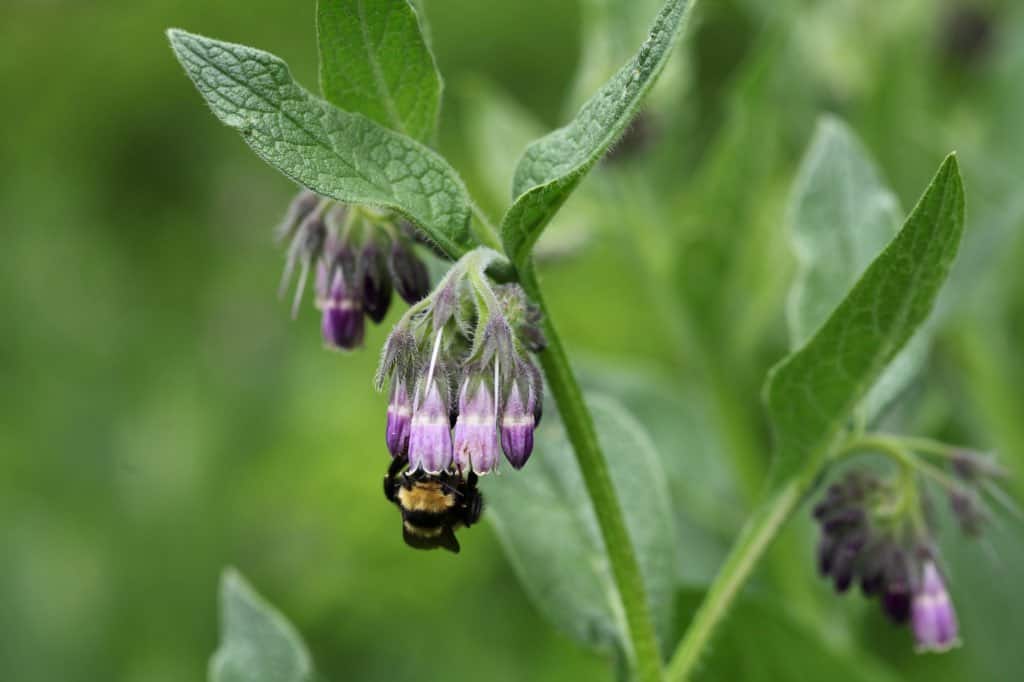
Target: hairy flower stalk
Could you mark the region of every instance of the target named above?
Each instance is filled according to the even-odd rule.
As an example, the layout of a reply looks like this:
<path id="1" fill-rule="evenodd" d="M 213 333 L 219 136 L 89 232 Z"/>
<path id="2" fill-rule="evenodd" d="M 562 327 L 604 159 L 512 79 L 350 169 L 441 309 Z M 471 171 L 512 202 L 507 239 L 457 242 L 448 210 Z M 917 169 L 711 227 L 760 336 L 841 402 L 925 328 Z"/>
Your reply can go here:
<path id="1" fill-rule="evenodd" d="M 481 248 L 458 261 L 432 293 L 414 305 L 396 326 L 385 345 L 378 377 L 379 387 L 391 376 L 392 398 L 388 411 L 387 442 L 393 457 L 401 456 L 405 388 L 411 375 L 416 377 L 416 399 L 412 409 L 408 449 L 409 471 L 483 475 L 496 471 L 502 450 L 514 469 L 522 468 L 533 449 L 533 433 L 541 413 L 542 381 L 529 353 L 543 347 L 543 334 L 536 326 L 539 317 L 517 285 L 494 286 L 483 272 L 497 254 Z M 403 284 L 396 283 L 396 291 L 407 290 L 418 276 L 400 256 L 391 261 L 408 276 Z M 454 401 L 449 393 L 452 387 L 459 387 Z"/>

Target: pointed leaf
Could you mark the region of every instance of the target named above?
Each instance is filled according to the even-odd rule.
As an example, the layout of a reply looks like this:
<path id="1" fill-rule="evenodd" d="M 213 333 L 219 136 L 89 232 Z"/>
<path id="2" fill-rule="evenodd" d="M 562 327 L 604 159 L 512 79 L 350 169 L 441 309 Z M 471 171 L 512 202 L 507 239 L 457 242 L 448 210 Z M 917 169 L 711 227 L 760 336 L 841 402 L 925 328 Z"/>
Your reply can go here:
<path id="1" fill-rule="evenodd" d="M 930 312 L 958 250 L 963 229 L 964 209 L 963 190 L 955 155 L 948 156 L 895 239 L 878 256 L 822 326 L 801 349 L 784 359 L 770 374 L 766 388 L 767 407 L 776 432 L 777 476 L 788 477 L 798 469 L 817 472 L 817 463 L 823 459 L 858 405 Z"/>
<path id="2" fill-rule="evenodd" d="M 413 221 L 449 256 L 455 259 L 473 246 L 469 231 L 469 199 L 461 180 L 443 158 L 418 142 L 380 126 L 361 115 L 344 112 L 319 99 L 294 82 L 285 62 L 269 53 L 172 29 L 167 33 L 177 57 L 217 117 L 228 126 L 235 128 L 261 157 L 289 177 L 319 193 L 346 202 L 374 205 L 392 209 Z"/>
<path id="3" fill-rule="evenodd" d="M 292 625 L 273 607 L 257 594 L 238 572 L 229 568 L 222 575 L 220 590 L 221 643 L 211 660 L 209 670 L 209 682 L 308 682 L 314 679 L 313 666 L 305 645 Z"/>
<path id="4" fill-rule="evenodd" d="M 790 291 L 787 313 L 792 347 L 799 348 L 819 328 L 872 261 L 897 232 L 901 213 L 897 199 L 881 179 L 875 165 L 854 133 L 838 118 L 826 116 L 820 119 L 816 132 L 802 163 L 791 195 L 788 219 L 792 244 L 797 262 L 797 272 Z M 926 325 L 891 364 L 864 400 L 862 408 L 867 419 L 871 419 L 904 390 L 924 364 L 930 343 Z"/>
<path id="5" fill-rule="evenodd" d="M 512 565 L 538 609 L 559 628 L 590 647 L 623 652 L 625 626 L 624 615 L 597 520 L 563 427 L 552 420 L 539 429 L 536 453 L 524 469 L 487 486 L 488 512 Z M 665 539 L 675 537 L 671 505 L 665 477 L 654 447 L 641 426 L 612 399 L 594 396 L 588 400 L 638 560 L 661 644 L 667 648 L 672 625 L 672 596 L 677 576 L 675 547 Z"/>
<path id="6" fill-rule="evenodd" d="M 319 0 L 317 4 L 317 28 L 320 56 L 320 81 L 323 98 L 346 111 L 360 113 L 387 127 L 423 142 L 429 142 L 435 133 L 440 106 L 442 82 L 433 57 L 424 39 L 416 10 L 407 0 Z"/>
<path id="7" fill-rule="evenodd" d="M 515 201 L 503 219 L 501 229 L 506 252 L 517 268 L 524 265 L 535 242 L 545 227 L 582 178 L 626 129 L 645 95 L 653 85 L 665 64 L 691 4 L 688 0 L 668 0 L 661 9 L 647 38 L 636 55 L 582 107 L 572 122 L 529 145 L 517 167 L 513 191 Z"/>

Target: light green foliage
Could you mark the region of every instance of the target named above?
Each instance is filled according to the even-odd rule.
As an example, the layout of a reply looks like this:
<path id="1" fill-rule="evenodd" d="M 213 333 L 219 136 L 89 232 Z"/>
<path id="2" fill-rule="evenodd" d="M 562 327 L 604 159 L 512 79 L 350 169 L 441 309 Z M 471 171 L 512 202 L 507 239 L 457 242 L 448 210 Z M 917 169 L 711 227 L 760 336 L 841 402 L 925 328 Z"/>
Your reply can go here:
<path id="1" fill-rule="evenodd" d="M 221 121 L 240 132 L 245 140 L 261 157 L 289 177 L 323 195 L 348 202 L 375 205 L 396 210 L 414 222 L 450 257 L 458 257 L 472 246 L 469 230 L 469 201 L 461 179 L 442 157 L 406 136 L 388 130 L 361 115 L 344 112 L 315 97 L 294 82 L 286 64 L 274 55 L 249 47 L 218 41 L 175 29 L 168 32 L 173 49 L 193 82 Z"/>
<path id="2" fill-rule="evenodd" d="M 898 200 L 882 180 L 862 144 L 841 120 L 827 115 L 819 121 L 815 135 L 804 158 L 791 194 L 788 221 L 792 245 L 797 261 L 797 271 L 791 288 L 787 311 L 791 345 L 799 349 L 823 323 L 875 257 L 896 233 L 901 215 Z M 871 419 L 900 393 L 919 371 L 925 361 L 930 339 L 926 325 L 892 362 L 864 400 L 863 411 L 866 419 Z"/>
<path id="3" fill-rule="evenodd" d="M 557 626 L 585 644 L 606 650 L 624 651 L 624 615 L 591 503 L 562 425 L 546 416 L 536 449 L 541 456 L 534 457 L 522 471 L 509 473 L 485 486 L 490 517 L 515 568 L 537 607 Z M 648 599 L 663 648 L 671 644 L 672 598 L 676 583 L 676 548 L 665 539 L 675 537 L 670 499 L 662 467 L 654 447 L 641 426 L 613 400 L 596 395 L 588 401 L 609 466 L 611 477 L 626 517 L 626 524 L 644 577 Z"/>
<path id="4" fill-rule="evenodd" d="M 786 477 L 798 471 L 814 473 L 861 400 L 929 314 L 959 248 L 964 218 L 964 196 L 955 155 L 948 156 L 897 236 L 873 262 L 819 330 L 801 349 L 786 358 L 771 372 L 765 395 L 776 436 L 777 475 Z"/>
<path id="5" fill-rule="evenodd" d="M 793 680 L 829 680 L 833 682 L 895 682 L 901 678 L 892 670 L 861 653 L 825 640 L 819 632 L 793 616 L 787 604 L 776 595 L 747 595 L 737 601 L 729 620 L 725 623 L 708 655 L 693 678 L 694 682 L 781 682 Z M 685 589 L 677 596 L 679 630 L 683 630 L 700 601 L 701 593 Z"/>
<path id="6" fill-rule="evenodd" d="M 278 611 L 257 594 L 238 572 L 228 568 L 222 575 L 220 593 L 221 645 L 210 661 L 209 682 L 311 682 L 315 679 L 309 653 L 295 629 Z"/>
<path id="7" fill-rule="evenodd" d="M 874 258 L 897 232 L 901 215 L 897 199 L 883 183 L 863 146 L 843 122 L 830 116 L 820 119 L 813 139 L 794 182 L 788 219 L 792 244 L 798 266 L 791 291 L 787 313 L 791 344 L 794 349 L 803 345 L 824 322 Z"/>
<path id="8" fill-rule="evenodd" d="M 436 129 L 442 90 L 442 81 L 421 30 L 417 13 L 408 0 L 319 0 L 317 4 L 317 29 L 320 57 L 320 84 L 323 97 L 342 110 L 360 113 L 382 125 L 421 141 L 430 143 Z"/>
<path id="9" fill-rule="evenodd" d="M 585 104 L 570 123 L 531 144 L 518 164 L 513 185 L 514 202 L 502 220 L 501 233 L 507 254 L 519 268 L 527 261 L 531 248 L 545 227 L 582 178 L 624 131 L 636 112 L 644 96 L 653 85 L 667 60 L 675 40 L 681 31 L 689 2 L 685 0 L 668 0 L 659 13 L 647 38 L 636 55 Z"/>

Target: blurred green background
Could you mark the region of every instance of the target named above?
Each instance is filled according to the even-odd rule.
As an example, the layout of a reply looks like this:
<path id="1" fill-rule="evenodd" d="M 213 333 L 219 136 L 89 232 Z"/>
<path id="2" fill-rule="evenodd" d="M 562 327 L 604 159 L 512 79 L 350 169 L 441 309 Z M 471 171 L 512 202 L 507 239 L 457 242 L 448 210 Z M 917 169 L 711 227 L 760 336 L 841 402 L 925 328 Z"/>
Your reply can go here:
<path id="1" fill-rule="evenodd" d="M 264 48 L 287 59 L 299 81 L 316 86 L 314 2 L 7 0 L 0 9 L 0 81 L 3 85 L 0 206 L 4 266 L 0 280 L 0 679 L 26 681 L 201 680 L 217 638 L 215 589 L 221 567 L 234 564 L 299 627 L 326 678 L 340 680 L 523 680 L 612 679 L 607 664 L 550 627 L 527 600 L 487 523 L 463 535 L 461 556 L 412 552 L 401 543 L 398 516 L 380 494 L 385 399 L 369 387 L 386 324 L 368 332 L 366 351 L 345 357 L 322 350 L 311 305 L 295 323 L 275 294 L 281 263 L 270 234 L 295 189 L 213 119 L 175 61 L 162 33 L 169 25 Z M 765 371 L 786 351 L 783 303 L 792 266 L 785 237 L 785 197 L 820 112 L 836 112 L 860 134 L 905 206 L 911 206 L 945 153 L 959 150 L 967 183 L 968 231 L 926 373 L 888 421 L 901 429 L 1000 450 L 1019 500 L 1024 478 L 1024 242 L 1020 237 L 1024 205 L 1024 8 L 1011 0 L 784 1 L 714 0 L 702 3 L 642 122 L 572 200 L 547 239 L 543 273 L 569 349 L 592 385 L 616 394 L 648 427 L 663 452 L 684 535 L 676 539 L 695 588 L 707 582 L 763 476 L 770 442 L 757 399 Z M 884 679 L 1013 680 L 1024 665 L 1024 552 L 1020 522 L 1000 516 L 982 543 L 943 537 L 966 647 L 944 657 L 915 657 L 907 632 L 891 628 L 859 597 L 836 598 L 813 575 L 811 526 L 805 515 L 792 524 L 751 587 L 767 603 L 731 619 L 706 670 L 720 679 L 817 679 L 815 641 Z M 447 88 L 440 144 L 487 210 L 497 214 L 505 198 L 493 189 L 516 162 L 506 132 L 553 128 L 638 44 L 656 2 L 423 0 Z M 804 628 L 786 646 L 751 647 L 777 623 L 773 613 Z"/>

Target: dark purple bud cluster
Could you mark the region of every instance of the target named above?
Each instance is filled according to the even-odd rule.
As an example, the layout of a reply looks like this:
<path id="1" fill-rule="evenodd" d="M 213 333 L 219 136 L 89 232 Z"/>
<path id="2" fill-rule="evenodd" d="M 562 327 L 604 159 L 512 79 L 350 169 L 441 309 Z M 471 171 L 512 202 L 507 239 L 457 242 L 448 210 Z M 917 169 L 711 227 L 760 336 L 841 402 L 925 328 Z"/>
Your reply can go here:
<path id="1" fill-rule="evenodd" d="M 296 317 L 310 271 L 316 269 L 316 303 L 322 314 L 321 327 L 325 344 L 332 349 L 350 350 L 362 346 L 365 328 L 364 315 L 379 324 L 387 314 L 394 290 L 408 303 L 415 304 L 429 293 L 429 278 L 426 266 L 415 252 L 411 226 L 390 216 L 359 207 L 346 207 L 304 189 L 293 201 L 277 233 L 279 241 L 290 240 L 280 292 L 284 296 L 298 268 L 298 279 L 292 305 L 292 315 Z"/>
<path id="2" fill-rule="evenodd" d="M 494 286 L 483 272 L 494 254 L 480 249 L 459 260 L 431 295 L 415 307 L 397 324 L 385 346 L 377 384 L 382 387 L 390 376 L 391 390 L 385 438 L 392 458 L 408 458 L 409 472 L 486 474 L 497 469 L 501 452 L 515 469 L 523 467 L 533 451 L 533 433 L 541 418 L 543 381 L 529 354 L 544 348 L 539 313 L 517 285 Z"/>
<path id="3" fill-rule="evenodd" d="M 865 596 L 878 596 L 884 614 L 896 624 L 911 623 L 919 650 L 944 651 L 957 643 L 957 623 L 954 609 L 935 561 L 931 542 L 920 522 L 920 506 L 908 507 L 908 491 L 869 472 L 854 470 L 829 487 L 823 500 L 814 507 L 813 514 L 819 525 L 818 566 L 820 573 L 832 580 L 837 591 L 843 593 L 856 582 Z"/>

